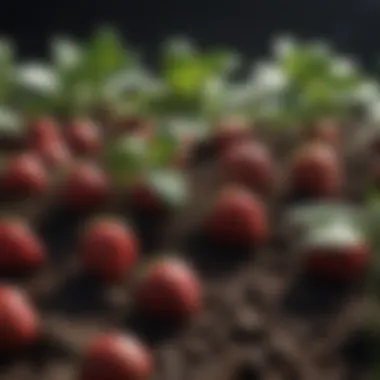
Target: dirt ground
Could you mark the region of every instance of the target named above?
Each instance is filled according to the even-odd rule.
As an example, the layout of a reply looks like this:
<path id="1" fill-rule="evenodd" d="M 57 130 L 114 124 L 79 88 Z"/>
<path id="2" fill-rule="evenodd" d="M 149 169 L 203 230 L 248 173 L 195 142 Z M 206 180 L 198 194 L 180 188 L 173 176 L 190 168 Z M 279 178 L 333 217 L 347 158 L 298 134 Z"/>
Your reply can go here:
<path id="1" fill-rule="evenodd" d="M 32 224 L 44 239 L 50 251 L 51 264 L 32 279 L 11 279 L 25 288 L 39 306 L 45 321 L 45 336 L 37 346 L 15 358 L 4 358 L 0 378 L 5 380 L 67 380 L 76 378 L 76 370 L 83 347 L 95 331 L 112 328 L 132 330 L 153 347 L 157 360 L 156 380 L 354 380 L 369 379 L 369 351 L 372 339 L 365 326 L 368 307 L 362 283 L 345 288 L 303 275 L 296 247 L 297 233 L 286 224 L 286 214 L 292 203 L 280 194 L 268 195 L 267 203 L 272 215 L 274 231 L 271 243 L 262 250 L 247 252 L 234 248 L 216 246 L 196 231 L 204 209 L 213 196 L 218 185 L 218 172 L 215 162 L 208 160 L 195 166 L 191 171 L 193 190 L 189 205 L 179 214 L 153 218 L 132 212 L 117 199 L 103 211 L 123 210 L 122 215 L 131 215 L 144 246 L 144 259 L 148 259 L 158 250 L 177 251 L 193 264 L 200 273 L 205 289 L 205 310 L 197 319 L 185 326 L 166 326 L 133 313 L 133 299 L 134 277 L 120 287 L 104 288 L 94 279 L 81 272 L 76 247 L 78 236 L 89 216 L 74 215 L 49 199 L 17 205 L 3 202 L 3 210 L 16 210 L 30 218 Z M 345 199 L 360 203 L 367 157 L 348 151 L 346 163 L 351 178 L 345 189 Z M 281 159 L 281 142 L 273 143 L 273 148 Z"/>

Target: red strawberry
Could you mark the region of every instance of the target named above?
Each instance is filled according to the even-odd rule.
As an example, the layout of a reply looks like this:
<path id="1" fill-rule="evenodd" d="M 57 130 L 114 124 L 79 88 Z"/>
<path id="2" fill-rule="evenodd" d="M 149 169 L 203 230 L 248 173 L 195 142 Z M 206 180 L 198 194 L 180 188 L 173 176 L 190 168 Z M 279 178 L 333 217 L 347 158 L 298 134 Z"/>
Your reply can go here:
<path id="1" fill-rule="evenodd" d="M 91 163 L 84 163 L 79 163 L 70 170 L 63 186 L 63 200 L 65 204 L 74 209 L 89 210 L 97 207 L 105 203 L 110 197 L 111 190 L 108 177 L 104 171 L 97 166 Z"/>
<path id="2" fill-rule="evenodd" d="M 15 350 L 19 349 L 34 343 L 39 338 L 40 330 L 40 321 L 35 311 L 22 291 L 16 288 L 6 285 L 0 285 L 0 348 L 2 351 Z"/>
<path id="3" fill-rule="evenodd" d="M 252 129 L 248 123 L 242 118 L 230 118 L 223 121 L 218 125 L 216 127 L 213 135 L 213 139 L 215 143 L 218 150 L 222 151 L 235 144 L 246 141 L 252 138 Z"/>
<path id="4" fill-rule="evenodd" d="M 336 121 L 327 119 L 322 119 L 307 129 L 307 137 L 313 141 L 317 141 L 328 144 L 335 148 L 339 147 L 342 139 L 341 132 L 341 127 Z"/>
<path id="5" fill-rule="evenodd" d="M 42 140 L 46 141 L 55 138 L 59 135 L 59 128 L 53 119 L 45 117 L 46 118 L 42 118 L 35 120 L 31 121 L 30 125 L 29 136 L 29 141 L 32 146 L 36 145 Z"/>
<path id="6" fill-rule="evenodd" d="M 55 167 L 65 165 L 69 163 L 71 158 L 70 153 L 63 141 L 64 140 L 56 139 L 57 140 L 52 139 L 51 141 L 46 141 L 42 142 L 37 146 L 36 150 L 40 155 L 43 159 L 46 164 L 50 167 Z"/>
<path id="7" fill-rule="evenodd" d="M 102 143 L 102 138 L 100 132 L 100 130 L 97 125 L 90 121 L 84 120 L 77 120 L 67 126 L 65 133 L 68 143 L 71 149 L 75 154 L 80 155 L 89 155 L 96 154 L 100 150 Z"/>
<path id="8" fill-rule="evenodd" d="M 137 292 L 137 302 L 140 310 L 157 317 L 165 319 L 182 320 L 190 318 L 197 314 L 200 311 L 202 303 L 202 292 L 200 283 L 194 272 L 184 263 L 176 259 L 170 258 L 166 258 L 154 263 L 149 267 L 142 280 Z"/>
<path id="9" fill-rule="evenodd" d="M 7 165 L 1 179 L 1 186 L 3 190 L 8 195 L 19 198 L 25 198 L 31 196 L 37 196 L 42 194 L 46 190 L 48 182 L 47 173 L 43 163 L 38 156 L 32 153 L 23 153 L 11 159 Z"/>
<path id="10" fill-rule="evenodd" d="M 218 241 L 228 242 L 240 245 L 258 245 L 267 241 L 269 234 L 269 223 L 266 210 L 261 200 L 246 189 L 232 186 L 225 189 L 220 194 L 212 208 L 210 213 L 206 219 L 205 224 L 206 231 Z"/>
<path id="11" fill-rule="evenodd" d="M 267 191 L 272 187 L 274 179 L 275 169 L 271 154 L 265 146 L 258 142 L 244 142 L 246 143 L 236 144 L 230 148 L 224 151 L 221 157 L 221 166 L 226 178 L 228 182 L 235 182 L 246 186 L 260 192 Z"/>
<path id="12" fill-rule="evenodd" d="M 328 224 L 312 230 L 305 241 L 303 247 L 303 252 L 306 269 L 316 275 L 326 277 L 335 280 L 346 281 L 350 281 L 359 277 L 362 277 L 368 267 L 370 260 L 369 247 L 367 243 L 359 233 L 350 226 L 343 223 L 336 223 L 332 225 Z"/>
<path id="13" fill-rule="evenodd" d="M 65 143 L 62 135 L 58 127 L 54 121 L 50 119 L 41 119 L 32 124 L 30 129 L 29 144 L 30 148 L 38 154 L 39 154 L 46 164 L 53 167 L 67 164 L 70 159 L 70 153 Z"/>
<path id="14" fill-rule="evenodd" d="M 26 272 L 38 269 L 45 262 L 45 247 L 25 222 L 19 219 L 4 219 L 0 221 L 0 245 L 1 249 L 0 262 L 0 269 L 2 273 L 15 272 Z"/>
<path id="15" fill-rule="evenodd" d="M 338 194 L 343 184 L 343 170 L 337 154 L 332 147 L 326 144 L 318 143 L 312 143 L 304 146 L 295 157 L 291 167 L 290 178 L 292 189 L 296 192 L 315 197 L 330 197 Z"/>
<path id="16" fill-rule="evenodd" d="M 152 375 L 154 365 L 152 356 L 139 340 L 131 336 L 127 336 L 109 333 L 111 334 L 101 334 L 94 339 L 87 348 L 83 359 L 80 378 L 82 380 L 146 380 Z"/>
<path id="17" fill-rule="evenodd" d="M 117 220 L 106 219 L 97 221 L 90 226 L 85 233 L 82 240 L 81 247 L 85 268 L 107 282 L 119 282 L 128 274 L 138 258 L 139 249 L 137 239 L 132 229 Z"/>

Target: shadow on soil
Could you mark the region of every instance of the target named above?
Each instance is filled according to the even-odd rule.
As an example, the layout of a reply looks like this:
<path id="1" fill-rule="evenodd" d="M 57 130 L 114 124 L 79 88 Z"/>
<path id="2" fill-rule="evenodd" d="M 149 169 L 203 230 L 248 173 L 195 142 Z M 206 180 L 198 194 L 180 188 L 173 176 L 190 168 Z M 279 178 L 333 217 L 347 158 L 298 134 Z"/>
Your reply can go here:
<path id="1" fill-rule="evenodd" d="M 63 283 L 46 302 L 46 308 L 51 311 L 58 311 L 64 314 L 72 316 L 89 316 L 97 313 L 106 311 L 109 306 L 104 295 L 104 286 L 95 278 L 83 272 L 80 272 L 68 277 Z"/>
<path id="2" fill-rule="evenodd" d="M 362 328 L 358 330 L 351 333 L 345 341 L 343 341 L 340 347 L 340 351 L 343 357 L 349 364 L 350 370 L 353 374 L 364 371 L 372 366 L 373 353 L 375 348 L 379 349 L 379 336 L 377 336 L 368 328 L 366 329 Z"/>
<path id="3" fill-rule="evenodd" d="M 157 213 L 149 212 L 145 212 L 138 210 L 132 205 L 129 209 L 131 219 L 138 235 L 141 246 L 141 250 L 144 252 L 151 252 L 159 248 L 161 242 L 160 239 L 162 231 L 162 227 L 166 224 L 168 216 L 166 212 L 155 212 Z"/>
<path id="4" fill-rule="evenodd" d="M 184 239 L 181 245 L 181 251 L 186 252 L 187 257 L 200 272 L 201 274 L 210 278 L 226 275 L 234 272 L 234 270 L 240 267 L 250 258 L 251 250 L 245 247 L 240 247 L 235 245 L 223 243 L 219 243 L 208 237 L 203 232 L 195 231 Z"/>
<path id="5" fill-rule="evenodd" d="M 0 359 L 0 371 L 6 370 L 15 365 L 19 362 L 22 361 L 29 363 L 33 367 L 37 369 L 41 368 L 48 362 L 54 360 L 65 360 L 73 358 L 73 354 L 70 348 L 59 342 L 46 334 L 44 334 L 42 338 L 37 342 L 21 351 L 13 352 L 1 352 Z"/>
<path id="6" fill-rule="evenodd" d="M 48 249 L 52 261 L 58 264 L 67 258 L 67 255 L 75 250 L 78 236 L 81 231 L 88 216 L 89 215 L 80 214 L 67 209 L 62 205 L 56 205 L 51 207 L 41 219 L 38 224 L 36 229 L 38 234 L 42 237 Z"/>
<path id="7" fill-rule="evenodd" d="M 133 331 L 139 336 L 146 342 L 150 345 L 156 346 L 164 341 L 170 340 L 174 336 L 180 331 L 184 324 L 171 321 L 161 320 L 158 318 L 154 318 L 149 316 L 138 310 L 136 310 L 129 315 L 124 322 L 124 326 Z"/>
<path id="8" fill-rule="evenodd" d="M 296 314 L 307 317 L 319 316 L 338 312 L 340 308 L 345 302 L 352 292 L 353 290 L 352 286 L 343 285 L 328 281 L 325 279 L 314 277 L 309 274 L 302 274 L 290 288 L 288 292 L 285 296 L 283 305 L 284 311 L 288 312 L 292 314 Z"/>

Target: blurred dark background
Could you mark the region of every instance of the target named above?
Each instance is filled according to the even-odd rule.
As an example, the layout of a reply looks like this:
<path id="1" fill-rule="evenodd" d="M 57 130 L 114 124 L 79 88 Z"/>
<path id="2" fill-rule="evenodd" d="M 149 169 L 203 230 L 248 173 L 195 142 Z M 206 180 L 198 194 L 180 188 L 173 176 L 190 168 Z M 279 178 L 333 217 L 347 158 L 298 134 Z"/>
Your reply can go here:
<path id="1" fill-rule="evenodd" d="M 264 53 L 272 36 L 282 32 L 290 32 L 305 38 L 323 38 L 333 42 L 341 51 L 358 55 L 367 66 L 373 68 L 377 67 L 380 29 L 380 0 L 236 0 L 232 1 L 220 0 L 192 0 L 188 1 L 172 0 L 91 0 L 67 0 L 58 2 L 53 0 L 26 1 L 16 0 L 4 0 L 1 5 L 0 26 L 2 34 L 13 36 L 20 47 L 20 53 L 29 56 L 38 56 L 46 53 L 47 40 L 52 33 L 70 34 L 79 38 L 86 37 L 94 27 L 105 23 L 112 24 L 120 28 L 131 44 L 153 52 L 161 40 L 168 35 L 179 34 L 192 36 L 204 45 L 224 45 L 234 47 L 250 58 Z"/>

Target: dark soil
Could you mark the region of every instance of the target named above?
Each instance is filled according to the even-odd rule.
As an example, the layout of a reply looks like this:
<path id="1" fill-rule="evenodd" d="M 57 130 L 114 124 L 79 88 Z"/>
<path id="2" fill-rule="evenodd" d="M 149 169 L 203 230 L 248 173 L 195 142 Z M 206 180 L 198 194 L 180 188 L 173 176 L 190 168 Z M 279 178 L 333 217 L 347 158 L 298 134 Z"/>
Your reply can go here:
<path id="1" fill-rule="evenodd" d="M 135 314 L 133 310 L 133 278 L 116 288 L 106 288 L 82 272 L 76 249 L 78 234 L 90 216 L 72 214 L 52 201 L 28 202 L 21 204 L 4 203 L 3 209 L 20 212 L 30 218 L 32 224 L 44 239 L 50 251 L 51 265 L 33 278 L 11 280 L 25 287 L 40 308 L 45 320 L 45 336 L 38 345 L 14 358 L 3 358 L 0 380 L 67 380 L 76 378 L 76 371 L 83 347 L 95 332 L 102 329 L 117 328 L 127 331 L 131 329 L 150 345 L 156 353 L 157 370 L 154 380 L 356 380 L 368 378 L 370 335 L 364 330 L 367 308 L 362 283 L 345 288 L 303 275 L 296 247 L 297 234 L 288 227 L 285 216 L 290 206 L 280 191 L 267 199 L 273 218 L 274 234 L 270 244 L 262 250 L 247 252 L 239 248 L 218 246 L 206 239 L 198 230 L 204 209 L 213 197 L 219 184 L 216 162 L 203 161 L 190 170 L 193 184 L 192 198 L 187 208 L 178 214 L 151 218 L 145 215 L 132 215 L 144 245 L 144 256 L 147 260 L 159 249 L 177 250 L 198 269 L 205 286 L 205 310 L 197 319 L 185 326 L 167 326 Z M 347 185 L 344 199 L 360 202 L 368 160 L 362 151 L 355 149 L 347 153 L 347 164 L 351 180 Z M 120 210 L 120 205 L 116 203 L 103 211 Z M 129 215 L 126 208 L 124 214 Z"/>

